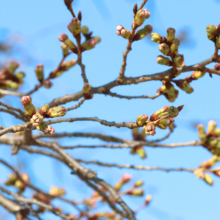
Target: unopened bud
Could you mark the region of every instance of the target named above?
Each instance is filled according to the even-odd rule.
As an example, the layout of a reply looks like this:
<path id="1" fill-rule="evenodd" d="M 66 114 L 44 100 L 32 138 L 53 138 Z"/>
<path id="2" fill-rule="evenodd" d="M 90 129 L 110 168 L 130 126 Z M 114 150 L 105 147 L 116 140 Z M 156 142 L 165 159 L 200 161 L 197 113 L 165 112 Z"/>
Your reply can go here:
<path id="1" fill-rule="evenodd" d="M 136 120 L 137 125 L 140 126 L 144 126 L 142 125 L 146 124 L 146 122 L 148 119 L 148 115 L 139 115 Z"/>
<path id="2" fill-rule="evenodd" d="M 21 98 L 21 102 L 23 105 L 27 105 L 31 103 L 32 102 L 32 98 L 29 96 L 24 96 Z"/>
<path id="3" fill-rule="evenodd" d="M 217 125 L 217 123 L 215 121 L 211 120 L 210 122 L 209 120 L 207 132 L 208 135 L 213 133 Z"/>
<path id="4" fill-rule="evenodd" d="M 46 116 L 47 113 L 49 109 L 49 105 L 47 104 L 43 105 L 39 110 L 39 113 L 44 116 Z"/>
<path id="5" fill-rule="evenodd" d="M 173 42 L 173 41 L 175 38 L 175 29 L 173 28 L 168 28 L 167 31 L 167 37 L 166 38 L 168 42 Z"/>
<path id="6" fill-rule="evenodd" d="M 143 196 L 144 194 L 144 190 L 142 189 L 133 189 L 129 191 L 128 194 L 134 196 Z"/>
<path id="7" fill-rule="evenodd" d="M 68 35 L 67 35 L 63 33 L 64 34 L 59 35 L 58 38 L 61 42 L 65 42 L 68 38 Z"/>
<path id="8" fill-rule="evenodd" d="M 162 37 L 157 33 L 152 33 L 151 35 L 151 39 L 153 42 L 160 43 L 162 39 Z"/>
<path id="9" fill-rule="evenodd" d="M 197 127 L 198 131 L 198 135 L 201 141 L 204 142 L 207 140 L 205 129 L 203 125 L 201 124 L 200 123 Z"/>
<path id="10" fill-rule="evenodd" d="M 167 57 L 165 57 L 161 55 L 159 55 L 156 60 L 157 63 L 163 65 L 172 66 L 172 64 L 171 60 Z"/>
<path id="11" fill-rule="evenodd" d="M 43 121 L 43 123 L 39 124 L 39 126 L 37 126 L 37 128 L 38 130 L 43 132 L 45 134 L 54 134 L 55 130 L 56 129 L 52 128 L 50 125 L 46 125 Z"/>
<path id="12" fill-rule="evenodd" d="M 94 48 L 95 48 L 95 46 L 98 42 L 94 39 L 90 39 L 86 41 L 85 41 L 82 45 L 83 50 L 85 51 L 86 50 L 90 50 Z"/>
<path id="13" fill-rule="evenodd" d="M 11 75 L 12 75 L 19 66 L 19 63 L 15 61 L 14 61 L 10 63 L 8 67 L 8 70 Z"/>
<path id="14" fill-rule="evenodd" d="M 170 48 L 172 53 L 177 54 L 178 52 L 178 50 L 180 43 L 179 39 L 175 38 L 173 41 L 173 42 Z"/>
<path id="15" fill-rule="evenodd" d="M 220 70 L 220 63 L 217 63 L 214 67 L 215 70 Z"/>
<path id="16" fill-rule="evenodd" d="M 37 126 L 43 122 L 44 118 L 40 113 L 37 113 L 33 115 L 30 121 L 33 125 L 33 126 Z"/>
<path id="17" fill-rule="evenodd" d="M 83 26 L 82 29 L 82 34 L 86 35 L 87 34 L 89 33 L 89 28 L 87 26 Z"/>
<path id="18" fill-rule="evenodd" d="M 174 123 L 174 119 L 172 118 L 163 118 L 165 119 L 161 119 L 161 120 L 157 122 L 157 126 L 162 129 L 166 129 L 170 124 Z"/>
<path id="19" fill-rule="evenodd" d="M 18 72 L 15 74 L 15 77 L 19 80 L 19 84 L 22 84 L 23 82 L 23 78 L 25 77 L 25 73 L 22 71 Z"/>
<path id="20" fill-rule="evenodd" d="M 184 56 L 180 54 L 177 54 L 174 58 L 174 62 L 178 68 L 179 67 L 182 65 L 182 64 L 184 60 Z"/>
<path id="21" fill-rule="evenodd" d="M 63 62 L 62 66 L 61 67 L 62 69 L 66 71 L 70 69 L 71 68 L 76 65 L 76 61 L 77 60 L 73 59 L 66 62 Z"/>
<path id="22" fill-rule="evenodd" d="M 85 83 L 82 91 L 84 95 L 85 94 L 89 94 L 91 91 L 92 87 L 89 83 Z"/>
<path id="23" fill-rule="evenodd" d="M 101 39 L 99 36 L 96 36 L 91 38 L 97 41 L 97 43 L 100 43 Z"/>
<path id="24" fill-rule="evenodd" d="M 43 68 L 44 68 L 43 64 L 38 64 L 35 68 L 35 72 L 37 77 L 40 82 L 42 82 L 44 78 L 44 72 Z"/>
<path id="25" fill-rule="evenodd" d="M 144 22 L 146 18 L 147 20 L 150 16 L 150 12 L 146 9 L 140 9 L 142 10 L 138 10 L 135 16 L 134 21 L 137 26 L 141 26 Z"/>
<path id="26" fill-rule="evenodd" d="M 81 29 L 81 23 L 79 19 L 75 18 L 73 18 L 69 25 L 67 27 L 74 36 L 78 35 L 79 33 L 80 35 Z"/>
<path id="27" fill-rule="evenodd" d="M 186 93 L 191 94 L 194 90 L 189 84 L 186 80 L 178 80 L 180 81 L 176 81 L 176 85 L 181 89 L 186 92 Z"/>
<path id="28" fill-rule="evenodd" d="M 159 43 L 159 47 L 160 53 L 161 51 L 164 55 L 168 55 L 170 53 L 170 49 L 168 45 L 164 43 L 160 44 Z"/>
<path id="29" fill-rule="evenodd" d="M 69 54 L 69 49 L 65 43 L 62 43 L 61 46 L 63 55 L 66 56 Z"/>
<path id="30" fill-rule="evenodd" d="M 143 159 L 145 159 L 147 157 L 146 154 L 145 150 L 142 146 L 138 146 L 136 149 L 136 153 Z M 146 135 L 146 134 L 145 133 L 145 135 Z"/>
<path id="31" fill-rule="evenodd" d="M 217 37 L 216 40 L 216 46 L 219 50 L 220 48 L 220 37 Z"/>
<path id="32" fill-rule="evenodd" d="M 212 158 L 207 161 L 206 161 L 201 164 L 200 164 L 199 168 L 203 168 L 207 169 L 211 167 L 217 162 L 218 162 L 218 156 L 216 155 L 215 154 Z"/>
<path id="33" fill-rule="evenodd" d="M 149 23 L 148 25 L 147 25 L 142 29 L 141 29 L 138 31 L 137 32 L 134 37 L 133 40 L 138 40 L 142 39 L 146 36 L 152 32 L 153 28 Z"/>
<path id="34" fill-rule="evenodd" d="M 57 117 L 61 117 L 65 115 L 66 113 L 66 108 L 64 107 L 52 107 L 54 108 L 50 108 L 47 112 L 47 116 L 52 118 Z"/>
<path id="35" fill-rule="evenodd" d="M 6 80 L 5 83 L 5 85 L 9 88 L 13 90 L 17 90 L 19 86 L 18 83 L 11 80 Z"/>
<path id="36" fill-rule="evenodd" d="M 53 84 L 52 83 L 52 82 L 48 80 L 44 80 L 43 82 L 43 86 L 46 88 L 51 88 Z"/>
<path id="37" fill-rule="evenodd" d="M 191 75 L 192 78 L 195 79 L 195 80 L 200 78 L 204 76 L 206 72 L 202 71 L 194 71 Z"/>
<path id="38" fill-rule="evenodd" d="M 121 182 L 124 184 L 128 182 L 133 178 L 129 173 L 125 173 L 125 175 L 124 173 L 121 179 Z"/>
<path id="39" fill-rule="evenodd" d="M 8 179 L 4 184 L 8 186 L 14 185 L 17 179 L 17 178 L 16 174 L 12 173 L 10 175 L 9 173 Z"/>
<path id="40" fill-rule="evenodd" d="M 213 25 L 208 25 L 206 29 L 208 39 L 214 41 L 215 40 L 215 36 L 217 32 L 217 28 Z"/>
<path id="41" fill-rule="evenodd" d="M 140 180 L 136 181 L 136 183 L 134 185 L 134 187 L 139 187 L 143 185 L 145 183 L 141 180 Z"/>

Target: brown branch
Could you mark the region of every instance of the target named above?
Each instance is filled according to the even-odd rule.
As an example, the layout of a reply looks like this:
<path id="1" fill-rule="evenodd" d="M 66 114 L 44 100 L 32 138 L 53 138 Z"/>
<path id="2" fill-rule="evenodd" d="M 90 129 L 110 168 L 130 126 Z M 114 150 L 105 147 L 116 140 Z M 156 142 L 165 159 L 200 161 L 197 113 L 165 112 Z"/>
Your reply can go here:
<path id="1" fill-rule="evenodd" d="M 65 111 L 68 111 L 73 110 L 78 108 L 84 103 L 85 99 L 84 97 L 78 104 L 72 107 L 66 109 L 68 110 Z"/>
<path id="2" fill-rule="evenodd" d="M 11 91 L 0 89 L 0 95 L 7 95 L 18 96 L 21 97 L 25 95 L 22 93 Z"/>
<path id="3" fill-rule="evenodd" d="M 23 121 L 26 121 L 26 118 L 23 117 L 14 112 L 14 111 L 3 108 L 0 108 L 0 112 L 3 112 L 8 113 Z"/>
<path id="4" fill-rule="evenodd" d="M 139 10 L 142 9 L 148 0 L 144 0 L 141 5 L 139 9 Z"/>

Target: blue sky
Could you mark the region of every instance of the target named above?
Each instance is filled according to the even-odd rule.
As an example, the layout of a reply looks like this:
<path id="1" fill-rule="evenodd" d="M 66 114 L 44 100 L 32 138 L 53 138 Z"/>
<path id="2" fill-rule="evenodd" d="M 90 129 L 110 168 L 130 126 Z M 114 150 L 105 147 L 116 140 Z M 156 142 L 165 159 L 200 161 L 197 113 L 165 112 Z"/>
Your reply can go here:
<path id="1" fill-rule="evenodd" d="M 21 88 L 21 92 L 28 92 L 37 82 L 33 69 L 39 63 L 44 63 L 46 75 L 56 67 L 61 58 L 61 51 L 58 37 L 62 32 L 70 35 L 66 27 L 71 20 L 71 16 L 64 5 L 62 0 L 33 1 L 17 0 L 6 1 L 0 0 L 0 26 L 2 30 L 2 40 L 7 33 L 20 34 L 24 40 L 18 44 L 18 48 L 23 48 L 24 53 L 15 53 L 12 57 L 24 61 L 24 55 L 32 58 L 22 64 L 20 69 L 27 73 L 26 82 Z M 96 116 L 102 119 L 119 122 L 126 121 L 135 121 L 137 116 L 141 114 L 146 114 L 150 115 L 165 105 L 185 105 L 184 109 L 176 119 L 177 128 L 173 134 L 166 142 L 171 143 L 198 140 L 197 131 L 191 126 L 192 122 L 200 122 L 205 124 L 212 119 L 220 124 L 218 95 L 220 78 L 214 74 L 212 79 L 206 74 L 203 78 L 192 83 L 194 92 L 190 95 L 180 91 L 178 99 L 172 104 L 162 96 L 154 100 L 143 99 L 133 100 L 118 99 L 102 95 L 95 95 L 93 99 L 85 102 L 80 108 L 68 113 L 66 117 L 85 117 Z M 137 219 L 164 220 L 199 220 L 217 219 L 220 188 L 220 180 L 214 176 L 214 186 L 210 187 L 190 173 L 180 172 L 166 173 L 158 171 L 128 171 L 137 179 L 142 178 L 145 182 L 144 188 L 147 194 L 151 194 L 153 198 L 152 205 L 137 215 Z M 127 41 L 115 34 L 116 26 L 120 24 L 129 30 L 132 20 L 132 12 L 133 6 L 136 2 L 140 5 L 142 1 L 124 0 L 119 1 L 75 0 L 74 7 L 75 12 L 82 11 L 82 24 L 87 25 L 94 35 L 102 38 L 101 43 L 94 49 L 83 54 L 83 62 L 86 66 L 86 74 L 92 86 L 99 86 L 117 78 L 122 60 L 122 54 L 126 47 Z M 177 33 L 184 29 L 188 30 L 188 37 L 190 41 L 188 45 L 180 45 L 180 53 L 184 54 L 186 64 L 190 65 L 211 57 L 214 51 L 212 42 L 207 39 L 205 27 L 209 24 L 217 25 L 220 6 L 217 1 L 211 0 L 200 1 L 196 0 L 149 0 L 145 7 L 151 12 L 151 17 L 144 23 L 153 25 L 154 31 L 166 36 L 166 28 L 171 27 L 176 29 Z M 128 150 L 89 149 L 68 151 L 75 158 L 81 158 L 89 160 L 95 160 L 151 166 L 196 168 L 200 163 L 210 158 L 211 154 L 201 147 L 186 147 L 174 149 L 155 149 L 146 147 L 148 157 L 145 161 L 136 156 L 130 155 Z M 75 177 L 69 175 L 69 169 L 64 167 L 59 163 L 40 156 L 36 156 L 20 153 L 16 156 L 10 156 L 10 147 L 1 146 L 0 151 L 1 157 L 14 164 L 21 164 L 21 170 L 31 172 L 32 180 L 40 187 L 47 189 L 53 184 L 70 188 L 66 197 L 78 200 L 86 197 L 91 191 Z M 158 45 L 149 41 L 149 38 L 133 43 L 131 52 L 128 56 L 128 64 L 126 70 L 126 76 L 138 76 L 163 71 L 168 67 L 157 65 L 156 58 L 159 54 Z M 53 87 L 49 90 L 43 88 L 37 93 L 32 96 L 34 104 L 38 107 L 49 102 L 54 98 L 73 93 L 82 89 L 83 84 L 79 67 L 75 67 L 61 77 L 53 80 Z M 131 131 L 127 129 L 108 128 L 93 122 L 77 122 L 69 124 L 55 125 L 56 132 L 63 131 L 74 132 L 99 132 L 124 138 L 131 138 Z M 153 81 L 135 85 L 113 88 L 113 92 L 129 95 L 154 95 L 162 82 Z M 89 166 L 98 172 L 98 176 L 113 184 L 114 184 L 126 170 L 102 168 L 95 166 Z M 99 140 L 73 138 L 62 139 L 61 144 L 69 145 L 84 144 L 101 144 Z M 1 113 L 1 125 L 8 126 L 21 122 Z M 134 209 L 143 201 L 139 198 L 130 199 L 125 197 L 126 202 Z M 4 101 L 14 106 L 22 107 L 17 98 L 5 97 Z M 1 166 L 0 170 L 1 174 L 0 181 L 4 181 L 9 171 Z M 167 131 L 158 131 L 154 139 L 164 136 Z M 50 215 L 44 215 L 48 219 L 59 219 Z M 179 78 L 183 78 L 192 73 L 183 73 Z M 65 105 L 69 107 L 76 104 L 72 102 Z M 66 206 L 65 210 L 71 212 L 72 208 Z M 73 54 L 72 59 L 77 58 Z"/>

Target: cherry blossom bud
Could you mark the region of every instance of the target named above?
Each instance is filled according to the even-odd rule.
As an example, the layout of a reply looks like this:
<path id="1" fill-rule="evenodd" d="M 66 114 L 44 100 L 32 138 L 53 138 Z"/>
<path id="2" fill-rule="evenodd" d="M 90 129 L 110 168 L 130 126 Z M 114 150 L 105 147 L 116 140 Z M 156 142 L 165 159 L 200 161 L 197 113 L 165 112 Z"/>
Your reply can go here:
<path id="1" fill-rule="evenodd" d="M 220 128 L 218 128 L 213 131 L 215 132 L 212 132 L 212 136 L 216 137 L 220 137 Z"/>
<path id="2" fill-rule="evenodd" d="M 145 149 L 141 146 L 137 146 L 135 150 L 136 152 L 134 153 L 137 153 L 142 159 L 146 159 L 147 156 L 146 155 Z M 146 135 L 146 134 L 145 133 L 145 135 Z"/>
<path id="3" fill-rule="evenodd" d="M 134 196 L 143 196 L 144 194 L 144 190 L 142 189 L 133 189 L 129 191 L 128 194 Z"/>
<path id="4" fill-rule="evenodd" d="M 134 185 L 134 187 L 139 187 L 143 185 L 145 183 L 141 180 L 140 180 L 136 181 L 136 183 Z"/>
<path id="5" fill-rule="evenodd" d="M 162 44 L 159 44 L 159 51 L 163 53 L 164 55 L 168 55 L 170 53 L 170 49 L 168 45 L 164 43 L 160 43 Z"/>
<path id="6" fill-rule="evenodd" d="M 172 62 L 171 62 L 170 58 L 162 56 L 163 55 L 159 55 L 156 60 L 157 63 L 163 65 L 172 66 Z"/>
<path id="7" fill-rule="evenodd" d="M 85 35 L 89 33 L 89 28 L 87 26 L 83 26 L 82 29 L 82 33 Z"/>
<path id="8" fill-rule="evenodd" d="M 43 121 L 43 123 L 39 124 L 39 126 L 37 126 L 37 128 L 38 130 L 43 132 L 45 134 L 54 134 L 55 130 L 56 129 L 52 128 L 50 125 L 46 125 Z"/>
<path id="9" fill-rule="evenodd" d="M 98 42 L 94 39 L 90 39 L 86 41 L 82 44 L 83 51 L 87 50 L 91 50 L 91 49 L 95 48 L 95 46 Z"/>
<path id="10" fill-rule="evenodd" d="M 8 70 L 7 68 L 3 68 L 0 72 L 0 80 L 5 80 L 7 78 L 11 77 L 11 75 Z"/>
<path id="11" fill-rule="evenodd" d="M 217 123 L 215 121 L 211 120 L 211 122 L 210 120 L 208 124 L 207 135 L 208 135 L 212 134 L 214 131 L 217 125 Z"/>
<path id="12" fill-rule="evenodd" d="M 52 83 L 52 82 L 48 80 L 44 80 L 43 82 L 43 86 L 46 88 L 51 88 L 53 84 Z"/>
<path id="13" fill-rule="evenodd" d="M 58 38 L 61 42 L 65 42 L 68 38 L 68 34 L 67 36 L 64 32 L 63 34 L 59 35 Z"/>
<path id="14" fill-rule="evenodd" d="M 32 102 L 32 98 L 29 96 L 24 96 L 21 98 L 21 102 L 23 105 L 27 105 L 31 103 Z"/>
<path id="15" fill-rule="evenodd" d="M 152 41 L 157 43 L 161 43 L 162 37 L 157 33 L 152 33 L 151 35 L 151 39 Z"/>
<path id="16" fill-rule="evenodd" d="M 137 32 L 134 37 L 133 40 L 137 40 L 135 41 L 142 39 L 146 36 L 152 32 L 153 28 L 149 23 L 148 25 L 147 25 L 142 29 L 141 29 L 138 31 Z"/>
<path id="17" fill-rule="evenodd" d="M 12 173 L 10 175 L 9 173 L 8 180 L 4 183 L 7 187 L 8 186 L 14 185 L 17 179 L 17 178 L 16 174 Z"/>
<path id="18" fill-rule="evenodd" d="M 178 80 L 180 81 L 176 81 L 176 85 L 181 89 L 186 92 L 186 93 L 191 94 L 194 90 L 189 84 L 186 80 Z"/>
<path id="19" fill-rule="evenodd" d="M 71 40 L 67 39 L 68 40 L 64 40 L 66 41 L 64 42 L 68 48 L 74 52 L 78 51 L 77 50 L 77 47 L 76 46 Z"/>
<path id="20" fill-rule="evenodd" d="M 47 104 L 43 105 L 39 110 L 39 113 L 44 116 L 46 116 L 47 113 L 49 109 L 49 105 Z"/>
<path id="21" fill-rule="evenodd" d="M 24 192 L 25 188 L 25 184 L 19 180 L 16 181 L 14 186 L 19 189 L 18 194 L 20 194 Z"/>
<path id="22" fill-rule="evenodd" d="M 7 69 L 8 69 L 8 72 L 12 75 L 19 66 L 19 63 L 15 61 L 14 61 L 10 63 Z"/>
<path id="23" fill-rule="evenodd" d="M 206 161 L 201 164 L 200 164 L 199 168 L 202 168 L 207 169 L 211 167 L 217 162 L 219 161 L 218 158 L 217 154 L 216 156 L 215 154 L 212 158 L 207 161 Z"/>
<path id="24" fill-rule="evenodd" d="M 195 80 L 196 80 L 204 76 L 206 72 L 202 71 L 194 71 L 191 75 L 191 77 Z"/>
<path id="25" fill-rule="evenodd" d="M 33 126 L 37 126 L 43 122 L 44 118 L 40 113 L 37 113 L 33 115 L 30 121 L 33 125 Z"/>
<path id="26" fill-rule="evenodd" d="M 146 9 L 140 9 L 142 10 L 138 10 L 135 16 L 134 21 L 136 26 L 141 26 L 144 22 L 146 18 L 147 20 L 150 16 L 150 12 Z"/>
<path id="27" fill-rule="evenodd" d="M 59 196 L 59 188 L 56 186 L 52 186 L 49 191 L 49 194 L 53 196 Z"/>
<path id="28" fill-rule="evenodd" d="M 120 180 L 119 182 L 114 185 L 114 189 L 117 191 L 118 191 L 122 188 L 123 184 Z"/>
<path id="29" fill-rule="evenodd" d="M 168 42 L 173 42 L 173 41 L 175 38 L 175 29 L 173 28 L 168 28 L 167 31 L 167 37 L 166 38 Z"/>
<path id="30" fill-rule="evenodd" d="M 9 88 L 13 90 L 17 90 L 19 86 L 18 87 L 18 83 L 11 80 L 7 80 L 4 82 L 8 89 Z"/>
<path id="31" fill-rule="evenodd" d="M 179 67 L 182 65 L 182 64 L 184 60 L 184 56 L 180 54 L 177 54 L 174 58 L 174 62 L 178 68 Z"/>
<path id="32" fill-rule="evenodd" d="M 66 56 L 69 54 L 69 49 L 65 43 L 62 43 L 61 46 L 63 55 Z"/>
<path id="33" fill-rule="evenodd" d="M 152 196 L 151 195 L 147 195 L 149 196 L 146 196 L 145 201 L 145 206 L 147 206 L 151 201 L 152 200 Z"/>
<path id="34" fill-rule="evenodd" d="M 179 112 L 182 110 L 183 106 L 180 106 L 176 108 L 177 107 L 171 106 L 164 106 L 163 108 L 157 111 L 152 115 L 151 115 L 150 119 L 151 121 L 155 121 L 163 117 L 167 117 L 165 116 L 171 117 L 173 118 L 178 116 Z"/>
<path id="35" fill-rule="evenodd" d="M 173 42 L 170 48 L 172 53 L 177 54 L 178 52 L 178 50 L 180 43 L 179 39 L 175 38 L 173 41 Z"/>
<path id="36" fill-rule="evenodd" d="M 66 71 L 70 69 L 71 68 L 76 65 L 76 61 L 77 60 L 73 59 L 66 62 L 63 62 L 62 66 L 61 67 L 62 69 Z"/>
<path id="37" fill-rule="evenodd" d="M 206 29 L 208 39 L 214 41 L 215 40 L 215 36 L 217 32 L 217 28 L 213 25 L 208 25 Z"/>
<path id="38" fill-rule="evenodd" d="M 170 124 L 174 123 L 174 122 L 173 118 L 163 118 L 165 119 L 161 119 L 161 120 L 157 122 L 157 126 L 162 129 L 166 129 Z"/>
<path id="39" fill-rule="evenodd" d="M 198 135 L 201 141 L 204 142 L 207 140 L 205 129 L 203 125 L 201 124 L 200 123 L 197 127 L 198 131 Z"/>
<path id="40" fill-rule="evenodd" d="M 50 108 L 47 112 L 47 116 L 52 118 L 57 117 L 61 117 L 65 115 L 66 113 L 66 108 L 64 107 L 52 107 L 54 108 Z"/>
<path id="41" fill-rule="evenodd" d="M 79 19 L 75 18 L 73 18 L 69 25 L 67 27 L 71 33 L 75 36 L 79 34 L 80 34 L 81 30 L 81 23 Z"/>
<path id="42" fill-rule="evenodd" d="M 216 40 L 216 46 L 219 50 L 220 48 L 220 37 L 217 37 Z"/>
<path id="43" fill-rule="evenodd" d="M 142 125 L 146 124 L 146 122 L 148 119 L 148 115 L 139 115 L 136 120 L 137 125 L 140 126 L 144 126 Z"/>
<path id="44" fill-rule="evenodd" d="M 44 68 L 43 64 L 38 64 L 35 68 L 35 72 L 38 80 L 41 82 L 43 81 L 44 77 L 44 72 L 43 68 Z"/>
<path id="45" fill-rule="evenodd" d="M 20 85 L 21 84 L 23 83 L 23 78 L 25 77 L 25 73 L 22 71 L 18 72 L 15 74 L 15 76 L 18 80 Z"/>
<path id="46" fill-rule="evenodd" d="M 89 94 L 91 91 L 92 87 L 89 83 L 85 83 L 82 91 L 84 95 L 85 94 Z"/>
<path id="47" fill-rule="evenodd" d="M 131 32 L 123 27 L 122 25 L 118 25 L 116 28 L 116 34 L 123 37 L 123 38 L 128 39 L 129 39 L 129 38 L 131 34 Z"/>
<path id="48" fill-rule="evenodd" d="M 125 175 L 124 173 L 121 179 L 121 182 L 124 184 L 128 182 L 133 178 L 129 173 L 125 173 Z"/>
<path id="49" fill-rule="evenodd" d="M 93 37 L 91 38 L 97 41 L 97 43 L 100 43 L 101 42 L 101 38 L 98 36 Z"/>

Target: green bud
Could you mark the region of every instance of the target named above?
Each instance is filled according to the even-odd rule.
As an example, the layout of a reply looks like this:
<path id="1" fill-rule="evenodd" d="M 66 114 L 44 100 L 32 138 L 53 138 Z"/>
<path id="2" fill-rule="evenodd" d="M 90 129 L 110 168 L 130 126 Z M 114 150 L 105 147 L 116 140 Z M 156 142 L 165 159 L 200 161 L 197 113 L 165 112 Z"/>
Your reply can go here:
<path id="1" fill-rule="evenodd" d="M 91 38 L 97 41 L 97 43 L 100 43 L 101 39 L 99 36 L 96 36 Z"/>
<path id="2" fill-rule="evenodd" d="M 64 41 L 64 42 L 69 49 L 73 51 L 76 51 L 77 47 L 76 46 L 71 40 L 67 39 Z"/>
<path id="3" fill-rule="evenodd" d="M 138 146 L 140 147 L 137 147 L 136 152 L 142 159 L 145 159 L 146 158 L 146 154 L 145 150 L 142 146 Z"/>
<path id="4" fill-rule="evenodd" d="M 63 55 L 66 56 L 69 54 L 69 49 L 65 43 L 62 43 L 61 46 Z"/>
<path id="5" fill-rule="evenodd" d="M 85 41 L 82 45 L 83 50 L 85 51 L 86 50 L 90 50 L 94 48 L 95 48 L 95 46 L 98 42 L 94 39 L 90 39 L 86 41 Z"/>
<path id="6" fill-rule="evenodd" d="M 172 42 L 175 38 L 175 29 L 173 28 L 168 28 L 167 31 L 167 37 L 166 38 L 168 42 Z"/>
<path id="7" fill-rule="evenodd" d="M 82 91 L 84 95 L 85 94 L 89 94 L 91 91 L 92 87 L 89 83 L 85 83 Z"/>
<path id="8" fill-rule="evenodd" d="M 23 83 L 23 78 L 25 77 L 25 73 L 21 71 L 19 73 L 18 71 L 15 75 L 15 76 L 18 80 L 20 85 L 21 84 Z"/>
<path id="9" fill-rule="evenodd" d="M 33 104 L 31 103 L 27 105 L 24 105 L 25 113 L 27 116 L 32 117 L 36 112 L 36 110 Z"/>
<path id="10" fill-rule="evenodd" d="M 162 39 L 162 37 L 157 33 L 152 33 L 151 35 L 151 39 L 153 42 L 160 43 Z"/>
<path id="11" fill-rule="evenodd" d="M 182 65 L 182 64 L 184 60 L 184 56 L 180 54 L 177 54 L 174 58 L 174 62 L 178 68 L 179 67 Z"/>
<path id="12" fill-rule="evenodd" d="M 134 185 L 134 187 L 140 187 L 145 183 L 141 180 L 140 180 L 136 181 L 136 183 Z"/>
<path id="13" fill-rule="evenodd" d="M 153 28 L 149 23 L 148 25 L 147 25 L 142 29 L 141 29 L 138 31 L 137 32 L 135 35 L 133 40 L 138 40 L 142 39 L 146 36 L 152 32 Z"/>
<path id="14" fill-rule="evenodd" d="M 119 191 L 122 187 L 124 185 L 120 180 L 119 182 L 115 184 L 114 189 L 117 191 Z"/>
<path id="15" fill-rule="evenodd" d="M 220 37 L 217 37 L 216 40 L 216 45 L 219 50 L 220 48 Z"/>
<path id="16" fill-rule="evenodd" d="M 18 88 L 18 83 L 15 82 L 11 80 L 6 80 L 5 82 L 7 87 L 13 90 L 17 90 Z"/>
<path id="17" fill-rule="evenodd" d="M 187 93 L 189 94 L 193 92 L 194 90 L 185 79 L 184 81 L 182 80 L 178 80 L 177 82 L 176 80 L 176 85 L 181 89 Z"/>
<path id="18" fill-rule="evenodd" d="M 74 17 L 68 26 L 67 26 L 71 33 L 75 36 L 79 34 L 80 34 L 81 30 L 81 24 L 80 20 Z"/>
<path id="19" fill-rule="evenodd" d="M 134 196 L 143 196 L 144 194 L 144 190 L 142 189 L 134 189 L 130 191 L 129 190 L 128 194 Z"/>
<path id="20" fill-rule="evenodd" d="M 44 122 L 40 124 L 36 127 L 39 131 L 41 131 L 45 134 L 53 134 L 55 132 L 54 127 L 53 129 L 50 125 L 46 125 Z"/>
<path id="21" fill-rule="evenodd" d="M 205 75 L 206 72 L 202 71 L 204 72 L 200 71 L 194 71 L 191 75 L 191 77 L 195 80 L 201 78 Z"/>
<path id="22" fill-rule="evenodd" d="M 159 44 L 159 48 L 160 52 L 161 52 L 165 55 L 169 55 L 170 51 L 170 49 L 168 45 L 164 43 L 160 43 L 162 44 Z"/>
<path id="23" fill-rule="evenodd" d="M 43 82 L 43 86 L 46 88 L 51 88 L 53 84 L 52 83 L 52 82 L 48 80 L 44 80 Z"/>
<path id="24" fill-rule="evenodd" d="M 137 125 L 140 126 L 144 126 L 142 125 L 146 124 L 146 122 L 148 119 L 148 115 L 139 115 L 136 120 Z"/>
<path id="25" fill-rule="evenodd" d="M 66 108 L 64 107 L 52 107 L 54 108 L 50 108 L 47 112 L 47 116 L 52 118 L 57 117 L 61 117 L 65 115 L 66 113 Z"/>
<path id="26" fill-rule="evenodd" d="M 212 186 L 214 185 L 214 184 L 213 180 L 211 176 L 207 174 L 206 173 L 203 180 L 208 184 Z"/>
<path id="27" fill-rule="evenodd" d="M 35 72 L 38 80 L 41 82 L 43 81 L 44 77 L 44 72 L 43 68 L 44 68 L 43 64 L 38 64 L 35 68 Z"/>
<path id="28" fill-rule="evenodd" d="M 175 38 L 170 48 L 172 53 L 177 54 L 178 52 L 178 50 L 180 43 L 179 39 L 176 38 L 176 40 Z"/>
<path id="29" fill-rule="evenodd" d="M 204 142 L 207 140 L 205 129 L 203 125 L 201 124 L 200 123 L 197 127 L 198 131 L 198 135 L 201 141 Z"/>
<path id="30" fill-rule="evenodd" d="M 157 126 L 162 129 L 166 129 L 168 126 L 174 122 L 173 118 L 163 118 L 165 119 L 161 119 L 161 120 L 157 122 Z"/>
<path id="31" fill-rule="evenodd" d="M 8 67 L 8 70 L 11 75 L 12 75 L 19 66 L 19 63 L 14 61 L 10 63 Z"/>
<path id="32" fill-rule="evenodd" d="M 85 35 L 89 33 L 89 28 L 87 26 L 83 26 L 82 29 L 82 33 Z"/>
<path id="33" fill-rule="evenodd" d="M 44 105 L 39 109 L 39 113 L 44 116 L 47 115 L 48 109 L 49 111 L 49 106 L 50 105 L 46 104 Z"/>
<path id="34" fill-rule="evenodd" d="M 61 67 L 62 69 L 66 71 L 70 69 L 71 68 L 76 65 L 76 61 L 77 60 L 73 59 L 66 62 L 63 62 L 62 66 Z"/>
<path id="35" fill-rule="evenodd" d="M 33 115 L 30 121 L 33 125 L 33 126 L 37 126 L 43 122 L 44 118 L 40 113 L 37 113 Z"/>
<path id="36" fill-rule="evenodd" d="M 217 123 L 215 121 L 211 120 L 210 122 L 209 120 L 207 132 L 208 135 L 213 133 L 217 125 Z"/>
<path id="37" fill-rule="evenodd" d="M 216 128 L 212 134 L 214 136 L 220 137 L 220 128 L 217 128 L 217 130 Z"/>
<path id="38" fill-rule="evenodd" d="M 146 18 L 147 20 L 150 16 L 150 12 L 146 9 L 140 9 L 142 10 L 138 10 L 135 16 L 134 21 L 136 25 L 137 26 L 141 26 L 144 22 Z"/>
<path id="39" fill-rule="evenodd" d="M 207 169 L 211 167 L 217 162 L 219 161 L 218 158 L 217 154 L 216 156 L 215 154 L 212 158 L 206 161 L 201 164 L 200 164 L 199 168 L 202 168 Z"/>
<path id="40" fill-rule="evenodd" d="M 167 57 L 165 57 L 161 55 L 159 55 L 156 60 L 157 63 L 163 65 L 172 66 L 172 64 L 171 60 Z"/>
<path id="41" fill-rule="evenodd" d="M 206 29 L 208 39 L 214 41 L 215 40 L 215 36 L 217 32 L 217 28 L 213 25 L 208 25 Z"/>

